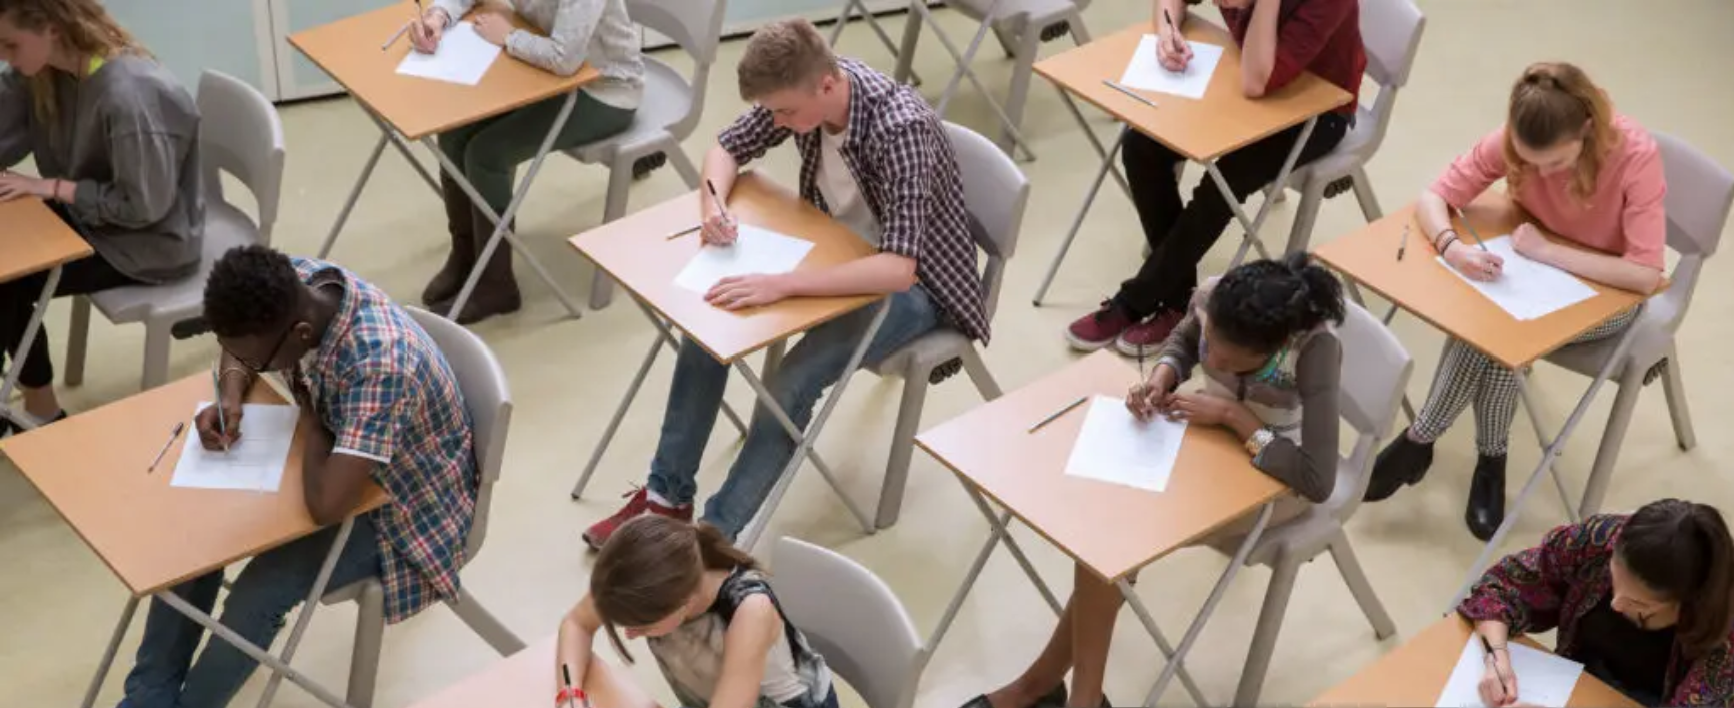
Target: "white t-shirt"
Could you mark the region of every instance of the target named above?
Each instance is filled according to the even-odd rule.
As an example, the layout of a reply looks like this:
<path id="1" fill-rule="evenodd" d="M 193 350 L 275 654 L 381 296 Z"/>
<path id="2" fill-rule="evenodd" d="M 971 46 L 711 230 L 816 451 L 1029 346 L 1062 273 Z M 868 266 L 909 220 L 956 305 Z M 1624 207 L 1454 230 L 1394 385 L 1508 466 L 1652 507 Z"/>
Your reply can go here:
<path id="1" fill-rule="evenodd" d="M 862 194 L 859 186 L 843 159 L 840 150 L 848 136 L 847 129 L 834 134 L 821 126 L 821 157 L 817 171 L 817 184 L 832 216 L 875 247 L 879 246 L 881 239 L 881 227 Z"/>

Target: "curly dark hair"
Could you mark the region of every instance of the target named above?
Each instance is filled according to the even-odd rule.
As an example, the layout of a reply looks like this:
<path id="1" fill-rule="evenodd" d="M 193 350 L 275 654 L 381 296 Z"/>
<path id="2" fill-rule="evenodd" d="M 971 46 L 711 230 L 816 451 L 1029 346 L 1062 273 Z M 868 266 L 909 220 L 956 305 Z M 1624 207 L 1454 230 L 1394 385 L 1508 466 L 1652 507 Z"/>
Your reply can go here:
<path id="1" fill-rule="evenodd" d="M 1277 260 L 1250 261 L 1231 270 L 1212 288 L 1206 308 L 1214 331 L 1235 345 L 1262 352 L 1274 352 L 1293 335 L 1310 330 L 1327 321 L 1340 323 L 1345 315 L 1342 286 L 1328 270 L 1312 262 L 1305 253 L 1296 253 Z"/>
<path id="2" fill-rule="evenodd" d="M 205 318 L 214 334 L 226 338 L 251 336 L 274 332 L 282 328 L 294 316 L 302 284 L 288 256 L 265 246 L 250 245 L 229 250 L 215 263 L 206 283 L 203 296 Z"/>

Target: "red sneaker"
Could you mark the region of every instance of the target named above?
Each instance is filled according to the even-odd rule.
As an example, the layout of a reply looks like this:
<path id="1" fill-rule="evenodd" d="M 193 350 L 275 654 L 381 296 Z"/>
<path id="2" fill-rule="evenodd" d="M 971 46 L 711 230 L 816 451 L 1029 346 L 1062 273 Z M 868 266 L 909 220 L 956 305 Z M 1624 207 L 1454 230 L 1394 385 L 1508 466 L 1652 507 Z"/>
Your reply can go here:
<path id="1" fill-rule="evenodd" d="M 1183 311 L 1175 310 L 1163 310 L 1142 322 L 1129 326 L 1115 340 L 1116 349 L 1122 354 L 1131 357 L 1148 357 L 1156 355 L 1171 333 L 1184 317 Z"/>
<path id="2" fill-rule="evenodd" d="M 1069 325 L 1065 333 L 1066 339 L 1074 349 L 1082 351 L 1095 351 L 1114 342 L 1126 329 L 1134 324 L 1131 318 L 1111 301 L 1104 301 L 1097 311 L 1080 318 Z"/>
<path id="3" fill-rule="evenodd" d="M 678 507 L 669 507 L 648 498 L 648 489 L 641 487 L 626 495 L 628 500 L 625 506 L 613 515 L 590 526 L 582 535 L 583 539 L 592 550 L 599 550 L 620 526 L 633 519 L 645 514 L 654 514 L 690 522 L 693 517 L 693 507 L 689 505 Z"/>

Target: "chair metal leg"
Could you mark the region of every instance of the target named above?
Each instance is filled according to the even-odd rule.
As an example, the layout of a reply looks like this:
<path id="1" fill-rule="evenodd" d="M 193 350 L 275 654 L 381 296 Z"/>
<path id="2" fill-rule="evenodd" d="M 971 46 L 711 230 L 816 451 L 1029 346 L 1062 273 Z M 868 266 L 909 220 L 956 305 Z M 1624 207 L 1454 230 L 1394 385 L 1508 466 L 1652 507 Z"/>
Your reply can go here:
<path id="1" fill-rule="evenodd" d="M 1598 512 L 1605 497 L 1637 402 L 1642 390 L 1642 377 L 1644 372 L 1629 364 L 1618 383 L 1616 396 L 1611 408 L 1578 510 L 1578 518 L 1583 518 Z"/>
<path id="2" fill-rule="evenodd" d="M 628 204 L 632 171 L 631 166 L 632 160 L 628 159 L 611 166 L 605 200 L 604 223 L 609 223 L 625 215 Z M 614 281 L 606 272 L 595 267 L 588 304 L 592 310 L 600 310 L 607 307 L 611 302 L 614 289 Z"/>
<path id="3" fill-rule="evenodd" d="M 1035 157 L 1026 140 L 1020 140 L 1019 132 L 1033 74 L 1033 65 L 1040 50 L 1041 28 L 1029 26 L 1022 32 L 1017 53 L 1014 59 L 1015 63 L 1004 109 L 1008 125 L 1002 127 L 999 143 L 1003 150 L 1015 157 L 1015 145 L 1021 142 L 1030 161 L 1034 161 Z"/>
<path id="4" fill-rule="evenodd" d="M 150 390 L 162 385 L 167 381 L 172 340 L 172 322 L 147 321 L 145 325 L 146 333 L 141 384 L 141 390 Z"/>
<path id="5" fill-rule="evenodd" d="M 896 57 L 896 61 L 893 77 L 894 81 L 901 84 L 908 83 L 910 77 L 913 73 L 913 61 L 918 44 L 923 24 L 920 14 L 916 8 L 910 7 L 905 15 L 902 41 Z M 925 0 L 910 0 L 914 2 L 922 2 Z"/>
<path id="6" fill-rule="evenodd" d="M 1320 207 L 1323 201 L 1324 182 L 1309 178 L 1302 187 L 1302 194 L 1296 210 L 1285 252 L 1289 254 L 1307 251 Z M 1278 195 L 1282 194 L 1285 190 L 1278 190 Z"/>
<path id="7" fill-rule="evenodd" d="M 83 296 L 77 296 L 72 299 L 72 309 L 62 381 L 68 386 L 80 386 L 83 382 L 87 351 L 92 304 L 88 298 Z"/>
<path id="8" fill-rule="evenodd" d="M 1396 635 L 1396 626 L 1378 598 L 1357 558 L 1345 533 L 1340 528 L 1329 545 L 1329 552 L 1348 588 L 1372 626 L 1376 639 L 1383 640 Z"/>
<path id="9" fill-rule="evenodd" d="M 1067 20 L 1068 25 L 1072 38 L 1077 46 L 1082 46 L 1087 44 L 1091 41 L 1091 36 L 1084 24 L 1081 13 L 1073 13 Z"/>
<path id="10" fill-rule="evenodd" d="M 970 347 L 963 355 L 962 359 L 966 373 L 971 379 L 983 399 L 987 401 L 992 401 L 1003 395 L 1002 389 L 987 368 L 979 353 L 974 347 Z"/>
<path id="11" fill-rule="evenodd" d="M 1238 685 L 1233 705 L 1247 707 L 1257 704 L 1298 573 L 1299 565 L 1293 557 L 1283 552 L 1274 565 L 1245 664 Z"/>
<path id="12" fill-rule="evenodd" d="M 688 188 L 695 189 L 700 185 L 700 175 L 698 169 L 677 143 L 672 143 L 663 150 L 670 163 L 676 170 Z"/>
<path id="13" fill-rule="evenodd" d="M 919 428 L 928 388 L 926 371 L 905 372 L 900 407 L 893 434 L 889 457 L 880 495 L 875 524 L 878 529 L 888 529 L 897 522 L 905 495 L 906 484 L 914 446 L 914 438 Z"/>
<path id="14" fill-rule="evenodd" d="M 140 600 L 138 597 L 129 597 L 102 656 L 97 670 L 89 686 L 80 708 L 92 708 L 115 658 L 120 643 L 127 632 Z"/>
<path id="15" fill-rule="evenodd" d="M 1353 171 L 1352 188 L 1365 218 L 1369 223 L 1382 218 L 1383 213 L 1364 168 L 1358 167 Z"/>
<path id="16" fill-rule="evenodd" d="M 1676 347 L 1670 342 L 1664 379 L 1664 391 L 1678 445 L 1683 450 L 1688 451 L 1696 447 L 1696 437 L 1692 423 L 1681 370 L 1682 364 Z"/>
<path id="17" fill-rule="evenodd" d="M 525 643 L 512 632 L 481 604 L 475 598 L 467 589 L 460 589 L 458 600 L 447 604 L 467 626 L 485 641 L 497 652 L 504 656 L 512 655 L 525 648 Z"/>
<path id="18" fill-rule="evenodd" d="M 385 625 L 384 608 L 384 588 L 377 582 L 365 582 L 361 594 L 357 599 L 358 612 L 350 670 L 345 699 L 348 704 L 357 708 L 371 708 L 375 694 Z"/>

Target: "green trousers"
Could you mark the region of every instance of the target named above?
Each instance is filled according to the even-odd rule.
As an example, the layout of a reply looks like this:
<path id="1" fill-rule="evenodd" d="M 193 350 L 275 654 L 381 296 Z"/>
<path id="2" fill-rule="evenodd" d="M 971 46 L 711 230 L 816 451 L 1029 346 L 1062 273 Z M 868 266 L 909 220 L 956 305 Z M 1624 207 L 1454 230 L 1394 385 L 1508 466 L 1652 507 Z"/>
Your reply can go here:
<path id="1" fill-rule="evenodd" d="M 459 167 L 478 193 L 497 214 L 502 214 L 511 201 L 516 167 L 533 158 L 566 100 L 563 94 L 504 114 L 453 129 L 437 136 L 440 148 L 452 162 Z M 563 150 L 605 138 L 626 130 L 631 124 L 635 111 L 615 107 L 601 102 L 579 90 L 573 110 L 553 144 L 553 150 Z"/>

